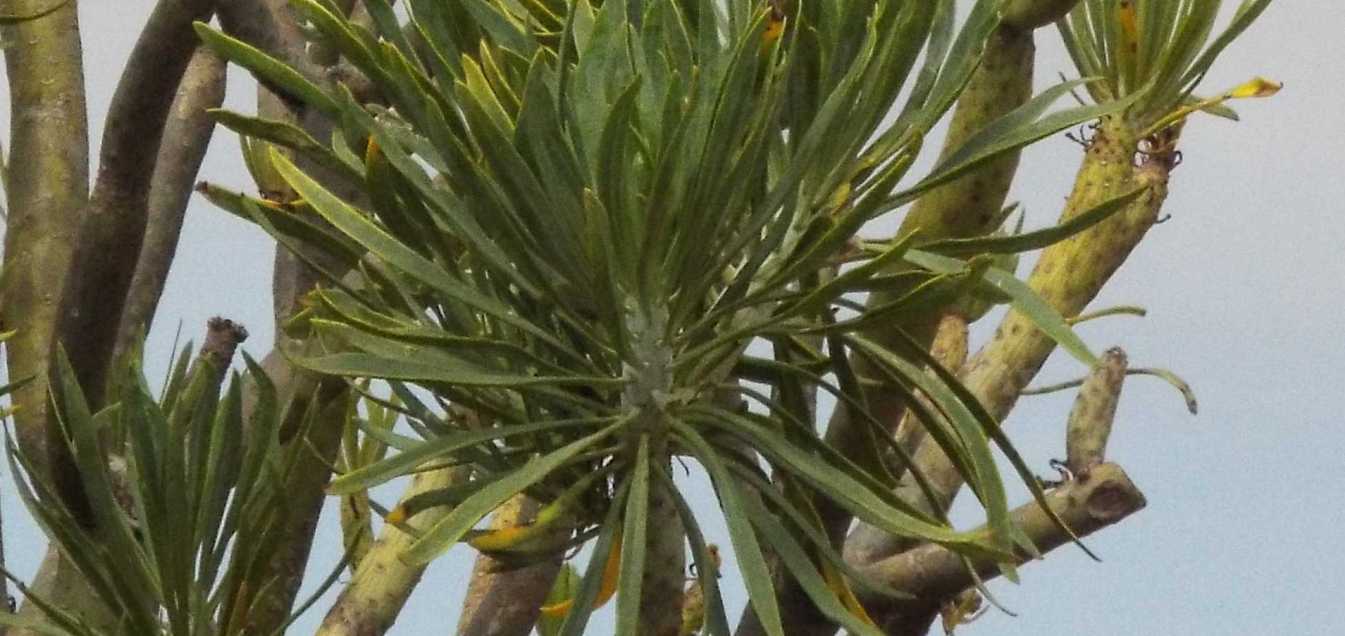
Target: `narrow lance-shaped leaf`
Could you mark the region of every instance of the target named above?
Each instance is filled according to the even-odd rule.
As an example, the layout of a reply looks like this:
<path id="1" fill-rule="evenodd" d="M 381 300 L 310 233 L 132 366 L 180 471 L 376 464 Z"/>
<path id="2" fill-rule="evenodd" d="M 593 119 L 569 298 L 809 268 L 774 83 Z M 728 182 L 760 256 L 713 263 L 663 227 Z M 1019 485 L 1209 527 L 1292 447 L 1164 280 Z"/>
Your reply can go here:
<path id="1" fill-rule="evenodd" d="M 1091 80 L 1085 79 L 1059 84 L 1049 89 L 979 131 L 951 155 L 934 167 L 924 179 L 910 188 L 889 196 L 884 203 L 883 209 L 892 210 L 934 187 L 950 181 L 982 164 L 1008 152 L 1018 149 L 1053 134 L 1122 110 L 1134 102 L 1135 96 L 1096 105 L 1080 106 L 1041 116 L 1053 103 L 1076 87 L 1087 84 Z"/>
<path id="2" fill-rule="evenodd" d="M 641 592 L 647 553 L 647 529 L 650 489 L 650 475 L 649 440 L 647 435 L 642 435 L 639 439 L 634 469 L 629 475 L 631 486 L 627 501 L 623 526 L 623 538 L 617 598 L 617 618 L 616 633 L 620 636 L 635 636 L 639 633 L 642 596 Z"/>
<path id="3" fill-rule="evenodd" d="M 1032 320 L 1043 332 L 1079 361 L 1090 367 L 1096 363 L 1097 357 L 1069 325 L 1065 318 L 1026 284 L 1011 274 L 992 268 L 985 273 L 985 279 L 994 289 L 1011 297 L 1013 308 Z M 907 261 L 935 272 L 948 273 L 960 271 L 967 266 L 963 261 L 920 250 L 909 250 L 906 254 Z"/>
<path id="4" fill-rule="evenodd" d="M 413 544 L 406 554 L 406 559 L 411 563 L 424 564 L 448 550 L 475 526 L 477 522 L 517 493 L 541 480 L 583 451 L 587 450 L 610 435 L 620 427 L 618 423 L 569 444 L 546 455 L 533 459 L 518 469 L 488 485 L 457 506 Z"/>
<path id="5" fill-rule="evenodd" d="M 247 43 L 216 30 L 204 22 L 196 22 L 193 27 L 203 42 L 229 60 L 244 67 L 260 80 L 292 96 L 330 116 L 339 114 L 340 109 L 332 97 L 303 76 L 300 72 Z"/>
<path id="6" fill-rule="evenodd" d="M 611 502 L 584 576 L 576 593 L 564 614 L 566 618 L 559 631 L 560 636 L 582 636 L 591 615 L 603 594 L 602 588 L 610 574 L 612 557 L 620 554 L 622 539 L 621 519 L 630 490 L 628 483 L 619 486 Z M 543 615 L 548 615 L 548 608 L 557 611 L 558 606 L 542 607 Z"/>
<path id="7" fill-rule="evenodd" d="M 1111 198 L 1054 226 L 1035 231 L 1003 236 L 980 237 L 961 239 L 946 239 L 921 245 L 920 250 L 953 257 L 990 253 L 1014 253 L 1043 248 L 1078 234 L 1104 221 L 1125 208 L 1147 191 L 1148 186 L 1141 184 L 1130 191 Z"/>
<path id="8" fill-rule="evenodd" d="M 585 426 L 611 423 L 610 418 L 598 418 L 538 422 L 465 432 L 423 442 L 409 449 L 375 463 L 355 469 L 333 480 L 328 487 L 330 493 L 340 495 L 349 494 L 370 488 L 411 472 L 427 461 L 436 458 L 449 458 L 455 451 L 491 441 L 519 435 L 558 431 Z"/>
<path id="9" fill-rule="evenodd" d="M 770 571 L 742 501 L 742 496 L 715 451 L 698 432 L 685 423 L 674 421 L 673 428 L 680 441 L 688 446 L 710 475 L 720 499 L 720 506 L 726 520 L 741 574 L 747 589 L 752 606 L 769 636 L 785 636 L 779 605 L 775 594 Z"/>
<path id="10" fill-rule="evenodd" d="M 792 577 L 797 581 L 809 598 L 822 613 L 851 633 L 869 636 L 882 636 L 883 632 L 876 627 L 867 615 L 858 615 L 847 607 L 825 580 L 805 550 L 773 514 L 758 501 L 743 496 L 742 501 L 753 524 L 770 545 Z"/>
<path id="11" fill-rule="evenodd" d="M 719 576 L 717 559 L 707 544 L 694 513 L 676 485 L 667 473 L 661 471 L 656 474 L 670 494 L 691 547 L 696 570 L 697 581 L 701 587 L 704 606 L 704 633 L 708 636 L 727 636 L 731 633 L 718 585 Z"/>

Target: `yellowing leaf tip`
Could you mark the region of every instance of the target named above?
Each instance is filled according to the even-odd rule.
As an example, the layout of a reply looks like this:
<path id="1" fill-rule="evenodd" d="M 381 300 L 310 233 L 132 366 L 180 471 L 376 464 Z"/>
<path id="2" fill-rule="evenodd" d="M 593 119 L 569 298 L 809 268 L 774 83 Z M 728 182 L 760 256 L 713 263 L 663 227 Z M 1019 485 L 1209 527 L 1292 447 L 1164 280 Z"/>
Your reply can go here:
<path id="1" fill-rule="evenodd" d="M 1279 92 L 1284 85 L 1279 82 L 1275 82 L 1259 76 L 1258 76 L 1234 88 L 1227 94 L 1229 98 L 1237 99 L 1244 98 L 1263 98 L 1272 96 Z"/>

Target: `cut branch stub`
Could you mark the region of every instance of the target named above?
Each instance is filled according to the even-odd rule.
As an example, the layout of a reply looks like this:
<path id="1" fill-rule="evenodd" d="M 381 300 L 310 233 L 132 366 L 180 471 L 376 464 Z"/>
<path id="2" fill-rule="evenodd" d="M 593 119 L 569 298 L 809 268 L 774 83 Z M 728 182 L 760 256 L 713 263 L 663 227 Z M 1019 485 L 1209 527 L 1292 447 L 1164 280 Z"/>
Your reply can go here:
<path id="1" fill-rule="evenodd" d="M 1069 416 L 1066 441 L 1068 469 L 1078 477 L 1083 478 L 1097 465 L 1104 461 L 1106 445 L 1111 432 L 1114 417 L 1126 372 L 1127 360 L 1125 353 L 1119 348 L 1112 348 L 1105 353 L 1082 386 Z"/>
<path id="2" fill-rule="evenodd" d="M 873 607 L 888 606 L 904 615 L 927 609 L 936 609 L 940 604 L 976 583 L 967 569 L 965 557 L 940 546 L 927 544 L 862 567 L 861 572 L 894 589 L 914 595 L 916 600 L 899 602 L 870 595 L 861 599 Z M 1080 538 L 1117 523 L 1147 505 L 1144 496 L 1118 465 L 1104 463 L 1093 467 L 1090 479 L 1071 481 L 1047 494 L 1048 504 Z M 1013 510 L 1013 521 L 1043 554 L 1071 541 L 1051 520 L 1035 501 Z M 971 562 L 981 580 L 997 577 L 1001 570 L 992 559 L 978 558 Z M 1020 564 L 1033 560 L 1034 556 L 1020 551 L 1015 561 Z"/>

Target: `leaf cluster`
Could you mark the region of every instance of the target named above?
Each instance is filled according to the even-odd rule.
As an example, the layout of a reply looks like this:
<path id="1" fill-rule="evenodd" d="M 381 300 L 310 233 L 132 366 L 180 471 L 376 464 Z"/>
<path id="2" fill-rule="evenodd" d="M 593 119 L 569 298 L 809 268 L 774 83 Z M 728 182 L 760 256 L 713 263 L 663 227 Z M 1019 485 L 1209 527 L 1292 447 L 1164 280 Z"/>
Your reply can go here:
<path id="1" fill-rule="evenodd" d="M 959 28 L 952 0 L 768 3 L 743 0 L 407 2 L 406 22 L 383 0 L 367 0 L 374 27 L 347 19 L 330 0 L 292 0 L 310 28 L 376 85 L 381 101 L 365 104 L 343 86 L 308 77 L 238 40 L 200 25 L 202 39 L 264 82 L 338 123 L 330 139 L 317 139 L 293 125 L 221 111 L 218 120 L 251 140 L 289 149 L 265 157 L 298 199 L 278 202 L 204 185 L 208 198 L 269 231 L 327 274 L 327 284 L 290 328 L 321 343 L 322 354 L 296 356 L 297 363 L 324 374 L 389 380 L 416 438 L 369 426 L 363 430 L 397 452 L 343 474 L 330 489 L 348 496 L 427 466 L 470 465 L 471 479 L 421 503 L 455 507 L 417 540 L 406 559 L 423 564 L 464 539 L 498 552 L 556 549 L 597 537 L 597 555 L 621 545 L 619 625 L 634 625 L 647 502 L 659 490 L 673 497 L 701 572 L 714 572 L 703 536 L 670 476 L 670 456 L 694 458 L 713 480 L 754 608 L 773 634 L 783 633 L 765 554 L 773 554 L 827 616 L 857 633 L 876 633 L 845 581 L 895 595 L 854 572 L 831 546 L 814 503 L 822 498 L 890 533 L 1008 560 L 1015 549 L 1034 550 L 1009 522 L 1007 499 L 991 447 L 1002 450 L 1039 497 L 1041 490 L 995 421 L 958 382 L 916 346 L 895 351 L 866 336 L 866 331 L 903 312 L 932 311 L 973 295 L 986 302 L 1013 302 L 1084 360 L 1093 358 L 1061 317 L 983 252 L 1013 252 L 1071 235 L 1121 208 L 1129 199 L 1110 200 L 1066 228 L 965 243 L 922 244 L 917 234 L 864 250 L 856 237 L 865 223 L 1005 152 L 1125 106 L 1117 102 L 1047 113 L 1070 84 L 1046 92 L 985 130 L 913 184 L 901 187 L 927 133 L 955 101 L 999 20 L 998 1 L 978 1 Z M 872 379 L 858 376 L 855 360 L 870 362 L 909 402 L 934 441 L 951 457 L 988 514 L 990 532 L 965 534 L 892 493 L 897 473 L 914 468 L 865 405 Z M 543 502 L 544 517 L 567 535 L 565 544 L 540 546 L 473 531 L 481 518 L 521 491 Z M 859 415 L 886 463 L 861 462 L 822 442 L 807 395 L 824 390 Z M 597 558 L 584 575 L 561 633 L 581 633 L 607 567 Z M 704 577 L 707 631 L 726 634 L 727 624 L 712 577 Z M 313 175 L 314 167 L 364 186 L 361 200 L 345 200 Z M 906 292 L 877 308 L 858 305 L 852 295 L 890 287 Z M 768 344 L 771 358 L 748 354 L 752 342 Z"/>
<path id="2" fill-rule="evenodd" d="M 118 619 L 118 633 L 193 636 L 241 633 L 257 584 L 252 569 L 276 555 L 281 536 L 270 530 L 285 513 L 285 493 L 278 491 L 289 462 L 277 442 L 280 417 L 275 388 L 249 357 L 247 381 L 255 383 L 257 400 L 245 422 L 242 395 L 243 376 L 235 373 L 222 393 L 218 383 L 223 374 L 205 355 L 191 365 L 190 344 L 178 360 L 161 397 L 155 400 L 136 361 L 128 370 L 116 404 L 91 413 L 63 351 L 52 374 L 54 408 L 60 425 L 59 439 L 75 457 L 92 518 L 86 518 L 60 497 L 52 483 L 12 441 L 7 442 L 8 456 L 20 496 L 39 523 L 77 567 L 94 592 Z M 55 627 L 55 633 L 96 634 L 75 616 L 30 594 Z M 32 628 L 22 617 L 5 615 L 0 621 Z"/>
<path id="3" fill-rule="evenodd" d="M 1097 103 L 1133 98 L 1125 117 L 1138 129 L 1145 129 L 1181 106 L 1200 103 L 1203 110 L 1220 116 L 1237 119 L 1233 110 L 1218 104 L 1208 104 L 1193 96 L 1193 92 L 1221 53 L 1269 6 L 1271 0 L 1243 0 L 1222 32 L 1210 39 L 1223 0 L 1082 0 L 1066 18 L 1058 22 L 1066 47 L 1083 76 L 1101 78 L 1087 86 L 1091 95 Z"/>

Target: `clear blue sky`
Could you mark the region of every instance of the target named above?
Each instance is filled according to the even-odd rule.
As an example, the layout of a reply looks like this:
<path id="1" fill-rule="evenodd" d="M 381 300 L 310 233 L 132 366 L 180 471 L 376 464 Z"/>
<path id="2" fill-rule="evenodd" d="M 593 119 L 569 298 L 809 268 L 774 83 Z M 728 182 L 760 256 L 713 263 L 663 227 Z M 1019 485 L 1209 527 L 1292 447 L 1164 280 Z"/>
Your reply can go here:
<path id="1" fill-rule="evenodd" d="M 993 613 L 958 633 L 975 634 L 1345 634 L 1337 577 L 1345 568 L 1340 543 L 1345 502 L 1340 485 L 1345 443 L 1342 419 L 1345 349 L 1338 322 L 1345 313 L 1345 171 L 1340 168 L 1345 152 L 1345 47 L 1340 36 L 1345 10 L 1338 3 L 1280 1 L 1220 60 L 1204 85 L 1210 94 L 1259 74 L 1286 82 L 1284 91 L 1271 101 L 1239 104 L 1242 124 L 1197 117 L 1184 136 L 1185 163 L 1176 171 L 1167 207 L 1172 221 L 1155 228 L 1095 305 L 1142 304 L 1151 311 L 1148 319 L 1112 318 L 1079 329 L 1093 347 L 1124 346 L 1134 365 L 1172 368 L 1190 380 L 1201 398 L 1201 414 L 1191 418 L 1172 389 L 1150 378 L 1132 378 L 1123 395 L 1110 453 L 1148 496 L 1148 509 L 1088 540 L 1105 561 L 1096 564 L 1074 550 L 1062 549 L 1023 569 L 1023 585 L 995 584 L 996 593 L 1019 617 Z M 148 351 L 151 374 L 163 369 L 178 321 L 187 337 L 199 336 L 208 317 L 223 314 L 245 323 L 253 334 L 245 348 L 263 356 L 272 341 L 269 282 L 272 248 L 262 233 L 197 199 L 193 205 Z M 93 139 L 97 142 L 116 77 L 153 2 L 146 0 L 87 0 L 81 4 Z M 1068 190 L 1079 155 L 1075 144 L 1057 136 L 1028 150 L 1012 197 L 1022 202 L 1034 227 L 1050 224 Z M 450 632 L 471 554 L 462 546 L 433 565 L 392 633 L 409 636 Z M 1061 455 L 1070 394 L 1024 399 L 1007 423 L 1020 449 L 1045 474 L 1047 458 Z M 9 566 L 24 575 L 35 571 L 44 541 L 7 484 L 1 487 Z M 231 134 L 216 136 L 202 177 L 241 188 L 249 184 Z M 1040 35 L 1039 86 L 1073 72 L 1053 30 Z M 327 515 L 315 563 L 326 568 L 339 557 L 336 523 Z M 1057 355 L 1043 372 L 1042 381 L 1066 380 L 1082 373 L 1074 361 Z M 250 111 L 253 96 L 249 82 L 234 69 L 229 104 Z M 724 580 L 733 617 L 746 599 L 735 572 Z M 322 603 L 292 633 L 310 633 L 327 605 Z M 702 483 L 696 493 L 699 506 L 708 512 L 714 502 Z M 728 543 L 721 524 L 709 523 L 710 540 Z M 7 120 L 8 100 L 0 100 L 0 113 Z M 977 521 L 961 509 L 961 523 Z"/>

